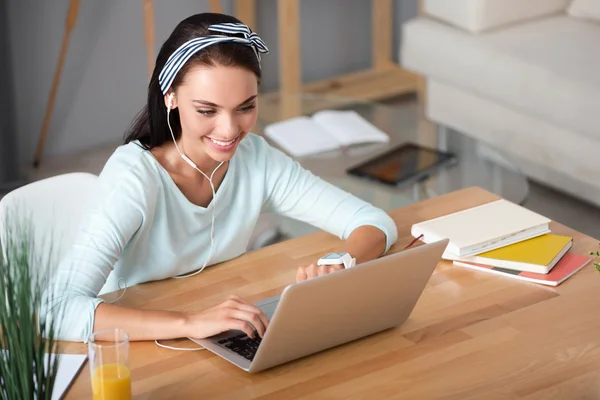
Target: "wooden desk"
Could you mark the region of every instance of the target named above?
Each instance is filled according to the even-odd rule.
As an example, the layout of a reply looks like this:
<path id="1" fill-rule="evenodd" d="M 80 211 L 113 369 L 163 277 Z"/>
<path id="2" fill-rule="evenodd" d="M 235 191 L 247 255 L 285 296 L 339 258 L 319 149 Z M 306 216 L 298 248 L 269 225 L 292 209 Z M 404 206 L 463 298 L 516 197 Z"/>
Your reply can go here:
<path id="1" fill-rule="evenodd" d="M 556 289 L 463 269 L 442 261 L 438 266 L 409 320 L 403 326 L 251 376 L 208 351 L 180 352 L 159 348 L 152 342 L 131 344 L 133 390 L 136 398 L 284 399 L 311 398 L 493 399 L 508 398 L 546 399 L 599 398 L 600 393 L 600 276 L 591 263 Z M 297 265 L 309 262 L 335 246 L 337 239 L 325 233 L 317 233 L 250 253 L 237 259 L 209 269 L 192 278 L 151 283 L 129 288 L 120 304 L 137 307 L 177 310 L 201 309 L 217 303 L 230 293 L 236 293 L 252 301 L 279 294 L 286 285 L 294 280 Z M 413 223 L 495 200 L 496 196 L 477 188 L 471 188 L 395 210 L 392 214 L 399 228 L 400 238 L 392 251 L 398 251 L 410 241 L 410 227 Z M 597 247 L 597 241 L 557 223 L 552 223 L 552 231 L 574 236 L 574 252 L 585 254 Z M 91 398 L 89 371 L 86 366 L 70 391 L 68 399 Z M 71 352 L 85 352 L 85 345 L 75 344 L 66 349 Z M 196 346 L 188 341 L 174 341 L 169 344 Z"/>

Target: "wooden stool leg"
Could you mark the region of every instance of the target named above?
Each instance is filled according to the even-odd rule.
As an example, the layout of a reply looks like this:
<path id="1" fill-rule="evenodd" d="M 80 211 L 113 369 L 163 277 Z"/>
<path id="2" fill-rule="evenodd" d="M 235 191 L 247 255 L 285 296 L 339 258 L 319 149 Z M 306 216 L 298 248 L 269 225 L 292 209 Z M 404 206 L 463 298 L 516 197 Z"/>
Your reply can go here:
<path id="1" fill-rule="evenodd" d="M 76 23 L 80 4 L 80 0 L 71 0 L 69 6 L 66 21 L 66 30 L 63 39 L 57 67 L 54 75 L 53 82 L 40 135 L 38 139 L 37 148 L 34 159 L 34 167 L 38 168 L 42 156 L 48 129 L 50 123 L 55 101 L 66 56 L 71 33 Z"/>

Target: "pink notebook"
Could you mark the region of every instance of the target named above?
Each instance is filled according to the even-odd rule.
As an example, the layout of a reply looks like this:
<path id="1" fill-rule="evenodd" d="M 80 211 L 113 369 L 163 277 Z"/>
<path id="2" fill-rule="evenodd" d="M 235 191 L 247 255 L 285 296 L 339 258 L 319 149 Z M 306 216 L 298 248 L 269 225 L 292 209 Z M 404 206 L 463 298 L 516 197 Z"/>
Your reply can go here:
<path id="1" fill-rule="evenodd" d="M 453 262 L 455 265 L 486 272 L 546 285 L 557 286 L 571 276 L 581 269 L 591 261 L 591 258 L 568 252 L 561 259 L 551 271 L 547 274 L 541 274 L 508 269 L 479 264 L 469 263 L 458 261 Z"/>

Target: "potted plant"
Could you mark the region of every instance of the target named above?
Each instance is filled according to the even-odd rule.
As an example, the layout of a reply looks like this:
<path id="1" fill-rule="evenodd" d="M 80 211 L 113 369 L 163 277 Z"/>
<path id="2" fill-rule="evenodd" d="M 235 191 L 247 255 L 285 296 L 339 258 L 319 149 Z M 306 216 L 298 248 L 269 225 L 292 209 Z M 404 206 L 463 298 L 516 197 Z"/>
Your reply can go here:
<path id="1" fill-rule="evenodd" d="M 35 248 L 32 231 L 24 224 L 9 224 L 0 218 L 0 399 L 51 399 L 57 373 L 59 358 L 48 356 L 59 352 L 58 344 L 55 338 L 57 324 L 51 319 L 38 318 L 38 311 L 42 303 L 49 269 L 47 263 L 52 262 L 48 254 L 35 254 L 45 247 Z"/>

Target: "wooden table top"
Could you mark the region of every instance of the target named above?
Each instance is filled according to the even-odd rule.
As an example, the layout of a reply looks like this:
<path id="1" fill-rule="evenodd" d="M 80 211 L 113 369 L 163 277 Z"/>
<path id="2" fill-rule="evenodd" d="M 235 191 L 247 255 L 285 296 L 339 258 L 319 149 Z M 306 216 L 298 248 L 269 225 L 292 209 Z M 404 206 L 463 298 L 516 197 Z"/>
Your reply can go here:
<path id="1" fill-rule="evenodd" d="M 542 399 L 600 398 L 600 310 L 600 276 L 591 263 L 568 280 L 555 288 L 483 273 L 453 266 L 450 262 L 441 261 L 407 322 L 396 328 L 256 374 L 249 374 L 207 351 L 174 351 L 161 348 L 150 342 L 132 343 L 130 351 L 134 397 L 140 399 L 178 398 L 245 399 L 385 398 L 420 399 L 438 398 L 453 399 L 501 399 L 509 398 Z M 218 303 L 232 292 L 252 301 L 280 294 L 285 286 L 294 281 L 297 266 L 313 261 L 339 243 L 339 238 L 320 232 L 248 253 L 237 259 L 207 269 L 199 275 L 183 280 L 174 279 L 131 287 L 119 304 L 146 309 L 199 310 Z M 414 223 L 496 200 L 497 196 L 478 188 L 470 188 L 397 209 L 391 213 L 399 228 L 399 240 L 390 252 L 398 252 L 411 241 L 410 227 Z M 575 242 L 571 252 L 586 254 L 599 246 L 596 240 L 552 221 L 552 232 L 573 236 Z M 86 364 L 67 395 L 67 399 L 92 398 L 88 364 Z M 86 345 L 70 343 L 64 348 L 67 353 L 86 353 Z M 187 340 L 166 341 L 168 345 L 195 347 L 194 343 Z"/>

